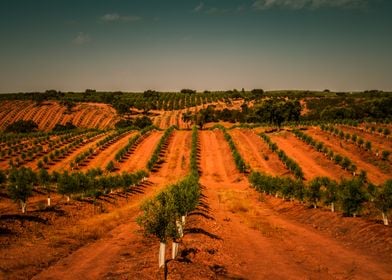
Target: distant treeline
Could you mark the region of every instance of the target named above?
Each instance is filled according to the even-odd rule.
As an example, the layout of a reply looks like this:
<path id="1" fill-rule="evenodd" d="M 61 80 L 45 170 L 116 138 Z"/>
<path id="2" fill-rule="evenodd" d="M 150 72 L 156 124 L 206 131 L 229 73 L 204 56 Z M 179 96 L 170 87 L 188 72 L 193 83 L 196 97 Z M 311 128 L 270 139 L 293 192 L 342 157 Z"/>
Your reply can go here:
<path id="1" fill-rule="evenodd" d="M 179 92 L 161 92 L 153 90 L 147 90 L 143 92 L 100 92 L 92 89 L 88 89 L 83 92 L 64 92 L 53 90 L 43 92 L 0 94 L 0 100 L 32 100 L 38 104 L 51 100 L 57 100 L 70 110 L 79 102 L 89 102 L 104 103 L 112 105 L 120 115 L 131 113 L 130 108 L 135 108 L 147 113 L 151 110 L 177 110 L 217 102 L 226 102 L 229 109 L 233 100 L 244 100 L 246 104 L 252 101 L 257 104 L 266 104 L 266 108 L 260 105 L 267 113 L 263 115 L 258 108 L 251 109 L 248 105 L 240 110 L 228 109 L 211 113 L 211 107 L 206 114 L 207 122 L 212 119 L 217 120 L 248 122 L 258 122 L 270 118 L 269 122 L 280 123 L 279 114 L 271 116 L 283 108 L 283 121 L 296 120 L 297 108 L 287 116 L 287 108 L 283 107 L 290 106 L 291 102 L 296 102 L 300 99 L 304 100 L 308 113 L 300 118 L 304 120 L 321 120 L 354 119 L 359 120 L 367 118 L 374 119 L 380 119 L 391 118 L 392 93 L 375 90 L 369 90 L 361 92 L 333 92 L 329 90 L 319 91 L 265 91 L 261 89 L 254 89 L 250 91 L 241 90 L 211 91 L 198 92 L 192 89 L 183 89 Z M 282 107 L 278 106 L 272 109 L 267 108 L 276 103 L 268 103 L 270 99 L 276 100 L 282 104 L 282 100 L 290 100 Z"/>

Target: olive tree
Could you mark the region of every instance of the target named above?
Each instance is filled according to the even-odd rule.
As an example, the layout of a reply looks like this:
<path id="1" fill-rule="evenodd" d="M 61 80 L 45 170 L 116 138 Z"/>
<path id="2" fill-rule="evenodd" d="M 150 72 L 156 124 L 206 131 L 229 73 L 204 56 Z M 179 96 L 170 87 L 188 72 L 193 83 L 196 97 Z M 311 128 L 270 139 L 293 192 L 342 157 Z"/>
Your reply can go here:
<path id="1" fill-rule="evenodd" d="M 344 213 L 348 216 L 352 216 L 356 217 L 357 214 L 361 211 L 363 203 L 366 201 L 366 193 L 364 189 L 364 182 L 360 179 L 353 179 L 351 180 L 343 180 L 339 185 L 339 199 L 343 209 Z"/>
<path id="2" fill-rule="evenodd" d="M 375 201 L 375 205 L 381 212 L 384 225 L 388 225 L 389 224 L 388 219 L 388 213 L 392 208 L 392 180 L 389 180 L 385 182 L 381 188 L 381 190 L 377 193 Z"/>
<path id="3" fill-rule="evenodd" d="M 27 212 L 26 211 L 28 198 L 32 195 L 33 186 L 36 181 L 36 177 L 34 172 L 29 168 L 23 167 L 19 169 L 12 169 L 9 177 L 9 181 L 8 192 L 10 196 L 15 202 L 20 204 L 22 212 L 23 213 Z"/>
<path id="4" fill-rule="evenodd" d="M 173 197 L 170 193 L 166 192 L 162 192 L 154 199 L 149 200 L 144 203 L 141 207 L 143 214 L 139 216 L 137 220 L 138 224 L 144 228 L 145 232 L 149 234 L 154 235 L 158 238 L 160 242 L 159 257 L 159 268 L 164 267 L 165 265 L 165 258 L 166 244 L 169 237 L 178 237 L 178 233 L 175 221 L 175 213 L 174 208 Z"/>

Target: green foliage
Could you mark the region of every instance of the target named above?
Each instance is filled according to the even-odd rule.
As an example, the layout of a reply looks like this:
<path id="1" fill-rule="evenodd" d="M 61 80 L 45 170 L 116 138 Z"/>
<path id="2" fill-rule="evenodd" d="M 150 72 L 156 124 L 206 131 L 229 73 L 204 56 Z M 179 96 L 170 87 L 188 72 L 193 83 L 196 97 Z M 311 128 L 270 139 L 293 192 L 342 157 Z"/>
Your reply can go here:
<path id="1" fill-rule="evenodd" d="M 349 158 L 341 156 L 342 155 L 338 154 L 331 149 L 326 146 L 323 142 L 315 140 L 311 136 L 307 134 L 302 131 L 295 129 L 294 131 L 293 129 L 293 134 L 298 138 L 314 148 L 318 151 L 324 153 L 328 158 L 332 160 L 346 170 L 355 171 L 356 167 Z M 321 129 L 327 131 L 331 131 L 331 130 L 338 134 L 343 131 L 337 130 L 335 132 L 335 128 L 329 127 L 330 126 L 321 125 Z M 347 139 L 352 138 L 350 137 L 346 138 Z"/>
<path id="2" fill-rule="evenodd" d="M 388 160 L 389 154 L 390 156 L 390 151 L 386 150 L 383 150 L 382 153 L 382 160 Z"/>
<path id="3" fill-rule="evenodd" d="M 295 180 L 291 178 L 287 177 L 275 177 L 271 176 L 258 172 L 252 172 L 249 176 L 249 180 L 251 184 L 257 191 L 266 193 L 272 195 L 278 194 L 282 195 L 286 199 L 290 199 L 295 198 L 301 201 L 304 199 L 305 192 L 304 185 L 302 180 Z"/>
<path id="4" fill-rule="evenodd" d="M 290 100 L 273 98 L 265 100 L 261 105 L 255 105 L 254 113 L 257 118 L 259 122 L 266 122 L 275 125 L 279 127 L 285 122 L 298 121 L 301 114 L 302 108 L 298 100 L 294 101 Z"/>
<path id="5" fill-rule="evenodd" d="M 10 124 L 6 127 L 5 132 L 24 133 L 28 133 L 36 131 L 38 129 L 38 125 L 33 121 L 31 120 L 25 121 L 27 120 L 19 120 L 15 122 Z"/>
<path id="6" fill-rule="evenodd" d="M 68 121 L 65 125 L 59 124 L 61 123 L 56 124 L 54 128 L 53 127 L 52 131 L 67 131 L 72 130 L 77 128 L 73 123 L 69 121 L 69 123 Z"/>
<path id="7" fill-rule="evenodd" d="M 178 183 L 168 187 L 167 189 L 160 193 L 154 198 L 147 201 L 140 207 L 143 213 L 137 220 L 138 224 L 143 227 L 146 233 L 154 235 L 162 242 L 165 243 L 169 237 L 174 239 L 179 237 L 179 235 L 176 224 L 180 217 L 194 210 L 197 206 L 200 194 L 197 177 L 191 175 Z"/>
<path id="8" fill-rule="evenodd" d="M 193 126 L 192 131 L 192 139 L 191 148 L 190 165 L 191 173 L 194 177 L 198 177 L 199 176 L 198 163 L 197 165 L 198 146 L 198 131 L 196 126 Z"/>
<path id="9" fill-rule="evenodd" d="M 353 179 L 351 180 L 343 180 L 339 185 L 339 198 L 341 205 L 343 211 L 345 215 L 349 216 L 359 214 L 362 208 L 363 204 L 366 200 L 366 193 L 364 188 L 364 184 L 361 180 L 357 179 Z"/>
<path id="10" fill-rule="evenodd" d="M 26 205 L 28 198 L 32 195 L 33 185 L 37 182 L 36 174 L 29 168 L 22 167 L 19 169 L 14 169 L 10 170 L 8 191 L 9 195 L 15 202 L 19 202 Z M 23 210 L 23 205 L 22 208 Z"/>
<path id="11" fill-rule="evenodd" d="M 156 236 L 162 243 L 166 243 L 168 237 L 173 236 L 177 237 L 176 220 L 173 198 L 170 194 L 166 192 L 161 192 L 157 197 L 157 198 L 146 201 L 141 207 L 142 212 L 143 210 L 143 215 L 138 217 L 137 222 L 144 230 L 147 234 L 151 234 Z"/>
<path id="12" fill-rule="evenodd" d="M 221 129 L 223 131 L 225 139 L 229 145 L 234 161 L 238 170 L 242 173 L 246 173 L 248 170 L 248 168 L 245 162 L 242 157 L 238 151 L 236 146 L 231 136 L 230 135 L 223 126 L 220 126 L 218 125 L 214 127 Z"/>
<path id="13" fill-rule="evenodd" d="M 375 206 L 381 211 L 386 214 L 392 209 L 392 180 L 387 180 L 383 185 L 379 187 L 380 189 L 377 193 L 375 202 Z"/>
<path id="14" fill-rule="evenodd" d="M 152 155 L 150 159 L 147 164 L 147 169 L 151 171 L 153 169 L 159 158 L 159 154 L 160 154 L 164 145 L 168 140 L 170 136 L 173 132 L 175 128 L 174 125 L 166 130 L 164 134 L 161 138 Z"/>
<path id="15" fill-rule="evenodd" d="M 105 171 L 111 172 L 115 171 L 115 166 L 113 162 L 114 161 L 110 161 L 107 165 L 105 169 L 107 170 Z"/>
<path id="16" fill-rule="evenodd" d="M 3 170 L 0 170 L 0 186 L 6 182 L 7 180 L 6 174 L 5 174 Z"/>

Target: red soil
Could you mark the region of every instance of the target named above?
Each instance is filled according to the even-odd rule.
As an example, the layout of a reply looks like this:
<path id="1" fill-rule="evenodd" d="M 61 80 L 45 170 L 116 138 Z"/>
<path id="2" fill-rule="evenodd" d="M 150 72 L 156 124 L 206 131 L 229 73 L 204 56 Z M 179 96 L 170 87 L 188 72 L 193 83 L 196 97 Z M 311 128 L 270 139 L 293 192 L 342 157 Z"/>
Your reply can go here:
<path id="1" fill-rule="evenodd" d="M 158 131 L 154 131 L 149 135 L 137 146 L 135 150 L 132 154 L 129 159 L 119 165 L 119 172 L 127 171 L 128 172 L 133 172 L 139 170 L 145 169 L 148 161 L 160 139 L 163 133 Z"/>
<path id="2" fill-rule="evenodd" d="M 249 187 L 247 179 L 236 170 L 229 148 L 220 130 L 200 132 L 200 151 L 201 181 L 203 194 L 199 208 L 188 216 L 184 238 L 181 242 L 179 257 L 168 262 L 168 279 L 389 279 L 392 272 L 392 229 L 373 222 L 357 218 L 344 218 L 338 213 L 330 213 L 323 209 L 309 209 L 302 204 L 289 202 L 261 195 Z M 111 214 L 103 214 L 90 218 L 86 216 L 87 210 L 91 211 L 92 204 L 81 205 L 75 202 L 64 208 L 66 214 L 58 217 L 41 234 L 29 239 L 16 238 L 1 249 L 0 260 L 3 276 L 10 279 L 30 277 L 41 271 L 34 279 L 158 279 L 164 277 L 157 267 L 158 240 L 144 236 L 134 220 L 140 212 L 139 207 L 142 200 L 153 195 L 165 185 L 185 174 L 189 163 L 190 132 L 175 132 L 170 140 L 165 161 L 158 172 L 152 174 L 149 180 L 157 183 L 141 189 L 142 193 L 134 192 L 129 202 Z M 113 223 L 113 229 L 108 234 L 105 230 L 94 239 L 90 232 L 91 228 L 106 227 L 107 223 Z M 112 201 L 104 205 L 115 207 L 116 201 Z M 187 163 L 182 167 L 183 157 Z M 101 221 L 109 216 L 108 222 Z M 35 228 L 27 223 L 28 229 Z M 72 220 L 72 224 L 63 223 Z M 150 157 L 145 151 L 144 156 Z M 119 214 L 121 218 L 115 219 Z"/>
<path id="3" fill-rule="evenodd" d="M 142 201 L 140 198 L 127 205 L 129 217 L 121 225 L 117 227 L 106 237 L 82 248 L 73 253 L 45 271 L 44 271 L 33 279 L 51 279 L 55 278 L 68 279 L 99 279 L 116 272 L 113 267 L 124 259 L 124 255 L 127 259 L 134 258 L 127 267 L 137 264 L 142 260 L 135 252 L 139 250 L 145 250 L 146 254 L 149 247 L 145 247 L 135 220 L 139 213 L 139 208 Z M 153 174 L 148 180 L 155 183 L 147 189 L 143 195 L 144 199 L 154 195 L 166 185 L 174 182 L 186 175 L 189 170 L 191 132 L 176 131 L 172 137 L 166 155 L 166 161 L 163 163 L 158 172 Z M 151 272 L 146 275 L 142 278 L 148 277 L 155 270 L 150 267 Z M 142 267 L 138 267 L 132 272 L 137 274 Z"/>
<path id="4" fill-rule="evenodd" d="M 370 181 L 376 184 L 380 184 L 391 178 L 391 174 L 385 174 L 380 171 L 377 167 L 369 163 L 364 160 L 362 155 L 363 151 L 360 151 L 358 147 L 353 144 L 348 143 L 344 141 L 340 141 L 337 137 L 332 136 L 325 132 L 324 132 L 317 128 L 308 128 L 310 129 L 306 132 L 310 135 L 316 140 L 321 141 L 326 145 L 336 152 L 351 159 L 358 169 L 358 171 L 365 170 Z"/>
<path id="5" fill-rule="evenodd" d="M 109 162 L 113 161 L 114 164 L 115 157 L 114 159 L 116 153 L 123 147 L 128 143 L 129 139 L 136 135 L 137 132 L 130 132 L 132 133 L 128 133 L 122 137 L 121 137 L 116 141 L 105 149 L 96 151 L 99 153 L 87 164 L 88 165 L 82 167 L 80 170 L 85 171 L 94 167 L 94 168 L 98 167 L 104 170 Z"/>
<path id="6" fill-rule="evenodd" d="M 107 133 L 106 133 L 99 136 L 93 141 L 76 149 L 66 157 L 60 161 L 55 164 L 50 166 L 48 171 L 53 172 L 51 171 L 56 171 L 61 172 L 66 170 L 70 171 L 71 170 L 70 163 L 74 160 L 77 155 L 91 148 L 95 147 L 97 143 L 108 135 Z"/>
<path id="7" fill-rule="evenodd" d="M 318 152 L 311 147 L 295 137 L 293 134 L 286 132 L 282 132 L 277 134 L 270 134 L 271 140 L 277 144 L 279 148 L 283 150 L 286 154 L 298 163 L 301 167 L 304 173 L 305 180 L 311 180 L 316 177 L 321 176 L 326 176 L 338 181 L 342 178 L 347 178 L 351 177 L 351 174 L 335 164 L 331 161 L 326 158 L 323 154 Z"/>
<path id="8" fill-rule="evenodd" d="M 250 164 L 250 166 L 253 170 L 269 174 L 273 176 L 277 176 L 288 175 L 290 172 L 283 164 L 275 153 L 271 152 L 267 145 L 265 143 L 260 137 L 256 135 L 254 131 L 246 129 L 234 129 L 230 131 L 230 133 L 234 140 L 238 150 L 244 159 L 246 163 Z M 265 158 L 269 158 L 266 160 Z"/>
<path id="9" fill-rule="evenodd" d="M 168 148 L 166 152 L 165 161 L 151 180 L 154 182 L 159 182 L 160 177 L 165 181 L 175 182 L 186 176 L 189 171 L 190 157 L 189 153 L 191 146 L 191 131 L 174 131 L 172 136 L 171 136 Z"/>

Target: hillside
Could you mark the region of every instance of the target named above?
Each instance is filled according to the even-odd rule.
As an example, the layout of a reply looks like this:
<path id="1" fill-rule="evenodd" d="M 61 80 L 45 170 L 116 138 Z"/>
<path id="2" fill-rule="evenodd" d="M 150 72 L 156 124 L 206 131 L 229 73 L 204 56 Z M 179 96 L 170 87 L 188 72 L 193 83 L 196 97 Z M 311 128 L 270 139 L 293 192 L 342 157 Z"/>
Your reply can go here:
<path id="1" fill-rule="evenodd" d="M 56 101 L 48 101 L 40 103 L 29 101 L 16 100 L 14 101 L 0 101 L 0 129 L 3 130 L 10 124 L 19 120 L 32 120 L 38 124 L 39 130 L 48 131 L 52 129 L 56 124 L 60 124 L 64 125 L 68 122 L 72 122 L 75 126 L 83 128 L 97 128 L 102 129 L 113 128 L 115 123 L 119 119 L 115 111 L 110 105 L 95 103 L 78 103 L 71 107 L 67 107 Z"/>

